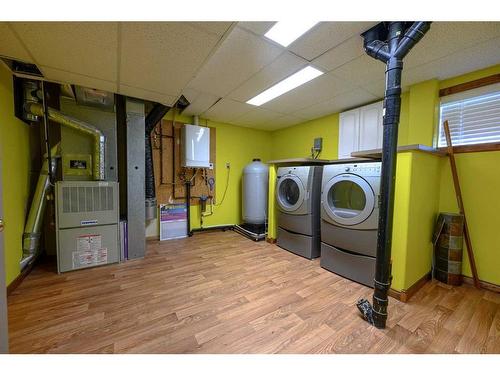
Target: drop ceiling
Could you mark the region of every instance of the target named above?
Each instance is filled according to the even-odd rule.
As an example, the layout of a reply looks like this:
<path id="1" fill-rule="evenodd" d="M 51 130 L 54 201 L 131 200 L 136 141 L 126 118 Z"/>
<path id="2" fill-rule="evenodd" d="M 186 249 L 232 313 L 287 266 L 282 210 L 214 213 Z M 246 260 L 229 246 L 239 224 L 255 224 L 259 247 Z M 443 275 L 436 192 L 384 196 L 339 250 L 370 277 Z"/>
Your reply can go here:
<path id="1" fill-rule="evenodd" d="M 59 82 L 72 83 L 172 105 L 183 94 L 190 102 L 184 113 L 188 115 L 200 115 L 210 120 L 269 130 L 274 130 L 381 99 L 384 91 L 384 65 L 364 55 L 360 33 L 376 23 L 370 22 L 321 22 L 286 48 L 267 39 L 264 35 L 275 22 L 4 22 L 0 22 L 0 55 L 36 64 L 47 79 Z M 412 84 L 429 79 L 444 79 L 499 63 L 500 37 L 500 22 L 434 22 L 429 32 L 407 57 L 403 77 L 403 90 Z M 309 64 L 323 70 L 325 74 L 259 107 L 246 104 L 249 99 Z"/>

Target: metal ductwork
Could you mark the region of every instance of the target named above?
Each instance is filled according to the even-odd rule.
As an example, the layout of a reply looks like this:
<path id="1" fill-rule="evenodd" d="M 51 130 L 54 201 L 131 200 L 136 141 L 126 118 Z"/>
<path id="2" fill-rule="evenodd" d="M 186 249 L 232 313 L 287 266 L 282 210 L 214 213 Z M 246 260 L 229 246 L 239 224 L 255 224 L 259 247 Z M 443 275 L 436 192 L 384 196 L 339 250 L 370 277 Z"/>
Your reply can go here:
<path id="1" fill-rule="evenodd" d="M 358 300 L 358 307 L 366 320 L 378 328 L 385 328 L 387 317 L 388 293 L 392 281 L 391 268 L 391 258 L 392 236 L 397 149 L 398 129 L 400 115 L 401 97 L 401 77 L 403 66 L 403 59 L 414 45 L 421 39 L 430 28 L 430 22 L 385 22 L 379 24 L 362 34 L 364 41 L 364 48 L 368 55 L 385 63 L 386 67 L 385 75 L 386 85 L 384 100 L 383 135 L 382 168 L 378 230 L 377 251 L 373 300 L 373 306 L 366 300 Z"/>
<path id="2" fill-rule="evenodd" d="M 152 149 L 151 134 L 157 124 L 166 114 L 170 109 L 170 107 L 157 103 L 147 115 L 145 121 L 145 192 L 146 220 L 151 220 L 157 218 L 157 203 L 155 191 L 155 187 L 154 170 Z"/>
<path id="3" fill-rule="evenodd" d="M 49 164 L 47 155 L 45 155 L 45 160 L 43 163 L 37 183 L 24 231 L 23 238 L 23 256 L 20 263 L 21 271 L 34 259 L 39 247 L 41 227 L 43 220 L 47 199 L 47 195 L 51 188 L 50 175 L 54 175 L 56 173 L 57 165 L 57 159 L 60 154 L 60 145 L 58 144 L 51 149 L 50 172 L 49 169 Z"/>
<path id="4" fill-rule="evenodd" d="M 46 154 L 38 180 L 28 216 L 23 236 L 23 257 L 19 265 L 22 271 L 34 258 L 37 254 L 39 248 L 41 227 L 43 220 L 47 200 L 47 196 L 52 186 L 50 177 L 55 175 L 57 167 L 57 159 L 60 154 L 60 145 L 58 144 L 50 150 L 50 156 Z M 104 180 L 105 176 L 105 137 L 101 131 L 95 127 L 85 122 L 63 114 L 56 110 L 48 107 L 48 119 L 86 134 L 91 135 L 94 139 L 93 174 L 94 180 Z M 25 111 L 35 116 L 44 116 L 44 112 L 42 104 L 34 102 L 25 102 Z M 49 165 L 49 157 L 50 159 L 50 168 Z"/>
<path id="5" fill-rule="evenodd" d="M 52 108 L 48 108 L 48 118 L 53 121 L 58 123 L 63 126 L 69 127 L 94 137 L 93 173 L 94 180 L 105 180 L 105 146 L 106 140 L 104 135 L 99 129 L 92 125 L 85 122 L 66 115 Z M 26 105 L 26 111 L 37 116 L 43 116 L 44 112 L 42 104 L 29 102 Z"/>

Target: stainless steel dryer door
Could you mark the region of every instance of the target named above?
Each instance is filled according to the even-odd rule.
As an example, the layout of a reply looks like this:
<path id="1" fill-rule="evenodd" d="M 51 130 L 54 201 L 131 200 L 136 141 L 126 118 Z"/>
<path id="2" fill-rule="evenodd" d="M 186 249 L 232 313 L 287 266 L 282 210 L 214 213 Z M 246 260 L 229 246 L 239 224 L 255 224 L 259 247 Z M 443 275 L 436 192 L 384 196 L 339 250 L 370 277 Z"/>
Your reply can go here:
<path id="1" fill-rule="evenodd" d="M 334 177 L 325 184 L 322 194 L 322 203 L 324 210 L 330 219 L 335 223 L 346 226 L 354 226 L 363 222 L 372 214 L 375 206 L 375 196 L 373 191 L 368 182 L 358 175 L 350 174 L 342 174 Z"/>
<path id="2" fill-rule="evenodd" d="M 300 207 L 303 205 L 306 193 L 305 189 L 300 179 L 296 176 L 292 174 L 286 174 L 281 177 L 278 181 L 276 189 L 276 196 L 278 205 L 281 210 L 285 212 L 292 213 L 300 213 L 296 211 L 302 208 Z"/>

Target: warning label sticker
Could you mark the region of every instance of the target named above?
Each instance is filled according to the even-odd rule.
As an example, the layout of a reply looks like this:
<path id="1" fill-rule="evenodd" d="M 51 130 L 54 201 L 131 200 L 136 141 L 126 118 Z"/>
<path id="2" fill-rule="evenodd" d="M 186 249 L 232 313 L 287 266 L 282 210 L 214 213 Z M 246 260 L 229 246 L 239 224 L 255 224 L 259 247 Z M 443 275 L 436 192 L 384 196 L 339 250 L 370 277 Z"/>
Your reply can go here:
<path id="1" fill-rule="evenodd" d="M 76 249 L 78 250 L 73 252 L 72 257 L 73 268 L 78 268 L 96 265 L 106 264 L 108 259 L 107 256 L 107 248 L 102 247 L 102 235 L 85 235 L 77 237 L 77 244 Z"/>

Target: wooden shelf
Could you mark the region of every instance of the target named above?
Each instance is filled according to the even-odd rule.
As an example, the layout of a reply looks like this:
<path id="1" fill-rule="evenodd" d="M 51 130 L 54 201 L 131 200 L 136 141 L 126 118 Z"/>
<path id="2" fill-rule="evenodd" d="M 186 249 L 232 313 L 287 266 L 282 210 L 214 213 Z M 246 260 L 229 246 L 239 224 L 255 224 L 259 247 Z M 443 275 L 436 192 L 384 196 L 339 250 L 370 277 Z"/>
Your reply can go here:
<path id="1" fill-rule="evenodd" d="M 328 164 L 331 162 L 328 160 L 323 159 L 301 158 L 291 158 L 287 159 L 280 159 L 267 161 L 267 164 L 295 164 L 314 165 L 321 165 Z"/>
<path id="2" fill-rule="evenodd" d="M 437 156 L 445 156 L 448 154 L 444 151 L 428 146 L 420 144 L 413 144 L 409 145 L 401 146 L 397 148 L 397 152 L 417 151 L 422 152 L 433 154 Z M 381 159 L 382 153 L 382 149 L 375 149 L 373 150 L 369 150 L 354 152 L 351 153 L 351 156 L 358 158 Z"/>
<path id="3" fill-rule="evenodd" d="M 357 162 L 366 161 L 372 159 L 370 158 L 353 157 L 355 158 L 343 159 L 335 159 L 331 160 L 323 159 L 298 158 L 283 159 L 267 161 L 267 164 L 286 165 L 290 164 L 299 165 L 322 165 L 335 164 Z"/>

